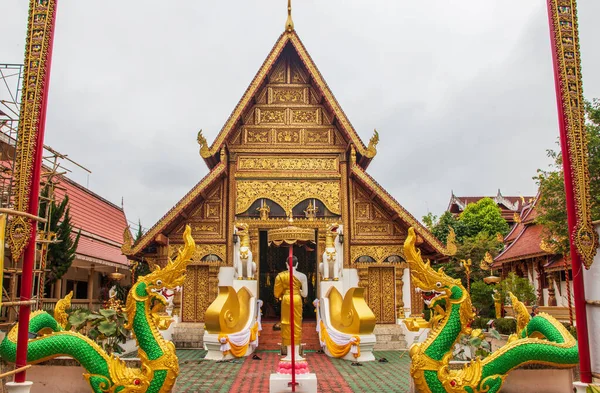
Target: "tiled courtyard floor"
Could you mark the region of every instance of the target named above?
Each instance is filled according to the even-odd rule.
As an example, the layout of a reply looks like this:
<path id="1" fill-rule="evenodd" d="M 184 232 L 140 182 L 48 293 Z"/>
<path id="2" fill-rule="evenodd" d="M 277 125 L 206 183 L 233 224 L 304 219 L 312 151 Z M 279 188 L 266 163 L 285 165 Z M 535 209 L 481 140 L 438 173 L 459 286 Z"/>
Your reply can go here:
<path id="1" fill-rule="evenodd" d="M 230 362 L 220 363 L 203 359 L 206 352 L 199 350 L 177 350 L 180 363 L 180 372 L 175 391 L 179 393 L 206 392 L 258 393 L 269 392 L 269 375 L 275 371 L 279 358 L 278 352 L 256 352 L 262 360 L 255 360 L 250 357 Z M 342 360 L 330 358 L 323 354 L 313 353 L 308 353 L 307 358 L 311 371 L 317 374 L 319 392 L 345 393 L 358 392 L 362 393 L 373 392 L 408 392 L 410 378 L 408 374 L 409 364 L 408 355 L 400 351 L 380 351 L 375 353 L 376 359 L 385 358 L 389 361 L 384 363 L 378 361 L 365 363 L 360 367 L 352 366 L 350 362 Z"/>

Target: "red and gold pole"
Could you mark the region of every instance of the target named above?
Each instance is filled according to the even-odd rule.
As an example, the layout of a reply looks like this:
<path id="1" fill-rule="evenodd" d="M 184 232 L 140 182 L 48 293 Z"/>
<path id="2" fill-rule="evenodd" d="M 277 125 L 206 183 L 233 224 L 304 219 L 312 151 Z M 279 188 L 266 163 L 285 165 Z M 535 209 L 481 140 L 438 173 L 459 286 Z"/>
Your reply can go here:
<path id="1" fill-rule="evenodd" d="M 23 88 L 14 172 L 14 209 L 20 211 L 26 211 L 31 215 L 38 217 L 41 169 L 47 104 L 57 0 L 30 0 L 24 71 Z M 13 260 L 19 259 L 24 251 L 20 300 L 25 301 L 31 300 L 33 284 L 33 271 L 36 255 L 37 224 L 21 216 L 15 216 L 8 228 L 9 239 Z M 30 305 L 26 304 L 19 307 L 19 323 L 17 341 L 16 368 L 24 367 L 27 362 L 28 328 L 30 313 Z M 15 375 L 15 383 L 25 382 L 25 370 Z"/>
<path id="2" fill-rule="evenodd" d="M 560 133 L 560 140 L 564 174 L 566 202 L 570 243 L 571 266 L 573 275 L 573 290 L 577 329 L 581 382 L 588 383 L 592 382 L 585 296 L 583 277 L 583 265 L 590 268 L 598 246 L 598 236 L 592 224 L 590 207 L 588 156 L 583 97 L 576 6 L 576 0 L 547 0 L 558 112 Z"/>

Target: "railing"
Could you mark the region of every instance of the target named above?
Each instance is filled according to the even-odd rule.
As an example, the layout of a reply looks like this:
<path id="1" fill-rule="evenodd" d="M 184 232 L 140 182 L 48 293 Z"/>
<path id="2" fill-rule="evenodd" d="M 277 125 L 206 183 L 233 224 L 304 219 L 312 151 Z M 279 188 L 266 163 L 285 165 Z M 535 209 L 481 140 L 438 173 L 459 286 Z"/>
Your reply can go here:
<path id="1" fill-rule="evenodd" d="M 96 311 L 102 308 L 102 302 L 96 299 L 71 299 L 71 309 L 77 309 L 86 308 L 92 311 Z M 47 298 L 43 300 L 42 309 L 51 313 L 55 309 L 57 301 L 61 299 Z"/>
<path id="2" fill-rule="evenodd" d="M 569 317 L 569 307 L 553 306 L 539 306 L 537 311 L 541 312 L 546 313 L 552 316 L 561 322 L 569 322 L 570 318 Z M 507 316 L 514 317 L 514 314 L 512 306 L 505 306 L 506 314 Z M 527 306 L 528 313 L 531 313 L 531 306 Z"/>

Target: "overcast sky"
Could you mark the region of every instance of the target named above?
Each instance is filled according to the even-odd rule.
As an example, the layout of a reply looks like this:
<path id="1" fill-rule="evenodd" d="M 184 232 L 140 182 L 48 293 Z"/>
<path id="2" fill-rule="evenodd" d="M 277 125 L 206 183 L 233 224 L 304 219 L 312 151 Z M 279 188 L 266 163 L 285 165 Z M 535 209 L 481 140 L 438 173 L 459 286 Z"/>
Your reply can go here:
<path id="1" fill-rule="evenodd" d="M 445 211 L 452 189 L 456 195 L 495 195 L 499 187 L 505 195 L 535 195 L 535 171 L 550 164 L 544 151 L 555 146 L 558 130 L 547 16 L 544 0 L 434 0 L 417 2 L 405 0 L 294 0 L 293 17 L 298 34 L 363 141 L 367 143 L 375 127 L 380 133 L 378 152 L 368 171 L 406 208 L 418 218 L 430 211 L 436 214 Z M 120 206 L 122 196 L 128 219 L 149 228 L 208 172 L 198 153 L 196 134 L 201 127 L 211 144 L 284 28 L 287 2 L 283 0 L 179 1 L 59 0 L 45 142 L 93 171 L 91 176 L 76 170 L 71 177 Z M 579 16 L 585 97 L 600 97 L 600 49 L 596 40 L 600 35 L 600 0 L 579 0 Z M 23 63 L 28 1 L 2 0 L 3 21 L 0 25 L 0 63 Z"/>

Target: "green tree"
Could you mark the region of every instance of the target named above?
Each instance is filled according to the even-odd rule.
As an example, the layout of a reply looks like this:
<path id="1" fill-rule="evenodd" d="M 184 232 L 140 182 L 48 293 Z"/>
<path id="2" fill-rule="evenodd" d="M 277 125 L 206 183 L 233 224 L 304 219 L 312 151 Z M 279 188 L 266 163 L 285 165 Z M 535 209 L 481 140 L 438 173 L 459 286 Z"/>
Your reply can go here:
<path id="1" fill-rule="evenodd" d="M 495 309 L 493 297 L 493 293 L 494 287 L 490 285 L 486 284 L 482 281 L 474 281 L 471 286 L 471 293 L 470 293 L 473 306 L 477 309 L 480 317 L 491 318 L 495 318 Z"/>
<path id="2" fill-rule="evenodd" d="M 503 243 L 495 235 L 491 235 L 486 232 L 481 232 L 473 237 L 465 238 L 462 243 L 458 244 L 457 251 L 453 259 L 457 274 L 456 278 L 460 278 L 466 287 L 466 271 L 459 265 L 460 261 L 470 259 L 472 263 L 471 268 L 470 279 L 472 283 L 481 280 L 491 273 L 481 269 L 480 266 L 481 261 L 484 260 L 485 254 L 489 252 L 493 258 L 503 249 Z"/>
<path id="3" fill-rule="evenodd" d="M 134 241 L 136 243 L 142 238 L 143 234 L 141 221 L 142 220 L 138 219 L 138 228 Z"/>
<path id="4" fill-rule="evenodd" d="M 49 218 L 49 225 L 48 230 L 56 234 L 55 238 L 56 242 L 52 243 L 48 246 L 46 267 L 45 284 L 50 284 L 61 278 L 69 269 L 74 259 L 80 235 L 80 230 L 75 237 L 72 236 L 73 228 L 71 221 L 68 195 L 66 195 L 61 202 L 57 204 L 54 200 L 48 201 L 49 190 L 47 186 L 42 190 L 42 201 L 40 204 L 40 217 Z M 46 217 L 48 204 L 50 204 L 49 209 L 49 217 Z"/>
<path id="5" fill-rule="evenodd" d="M 501 210 L 491 198 L 484 198 L 475 203 L 468 204 L 458 219 L 462 225 L 463 234 L 464 238 L 473 237 L 482 232 L 494 236 L 500 232 L 503 236 L 507 234 L 509 230 L 508 224 L 501 214 Z"/>
<path id="6" fill-rule="evenodd" d="M 454 230 L 458 243 L 462 240 L 464 234 L 463 225 L 453 214 L 446 210 L 439 218 L 431 213 L 423 217 L 423 221 L 427 227 L 435 237 L 443 243 L 446 243 L 450 228 Z"/>
<path id="7" fill-rule="evenodd" d="M 506 278 L 501 281 L 500 288 L 501 297 L 504 301 L 505 304 L 510 304 L 509 292 L 512 292 L 519 300 L 528 305 L 535 304 L 537 298 L 535 294 L 535 289 L 528 279 L 519 277 L 514 272 L 510 272 Z"/>
<path id="8" fill-rule="evenodd" d="M 554 249 L 557 254 L 567 255 L 569 251 L 569 242 L 564 184 L 564 174 L 562 168 L 562 154 L 558 151 L 548 150 L 547 154 L 553 161 L 548 170 L 538 169 L 535 179 L 539 187 L 540 196 L 537 205 L 539 209 L 536 221 L 544 227 L 544 241 Z M 588 143 L 588 160 L 590 180 L 591 209 L 592 219 L 600 219 L 600 101 L 596 99 L 591 102 L 585 102 L 586 122 L 586 128 Z"/>

